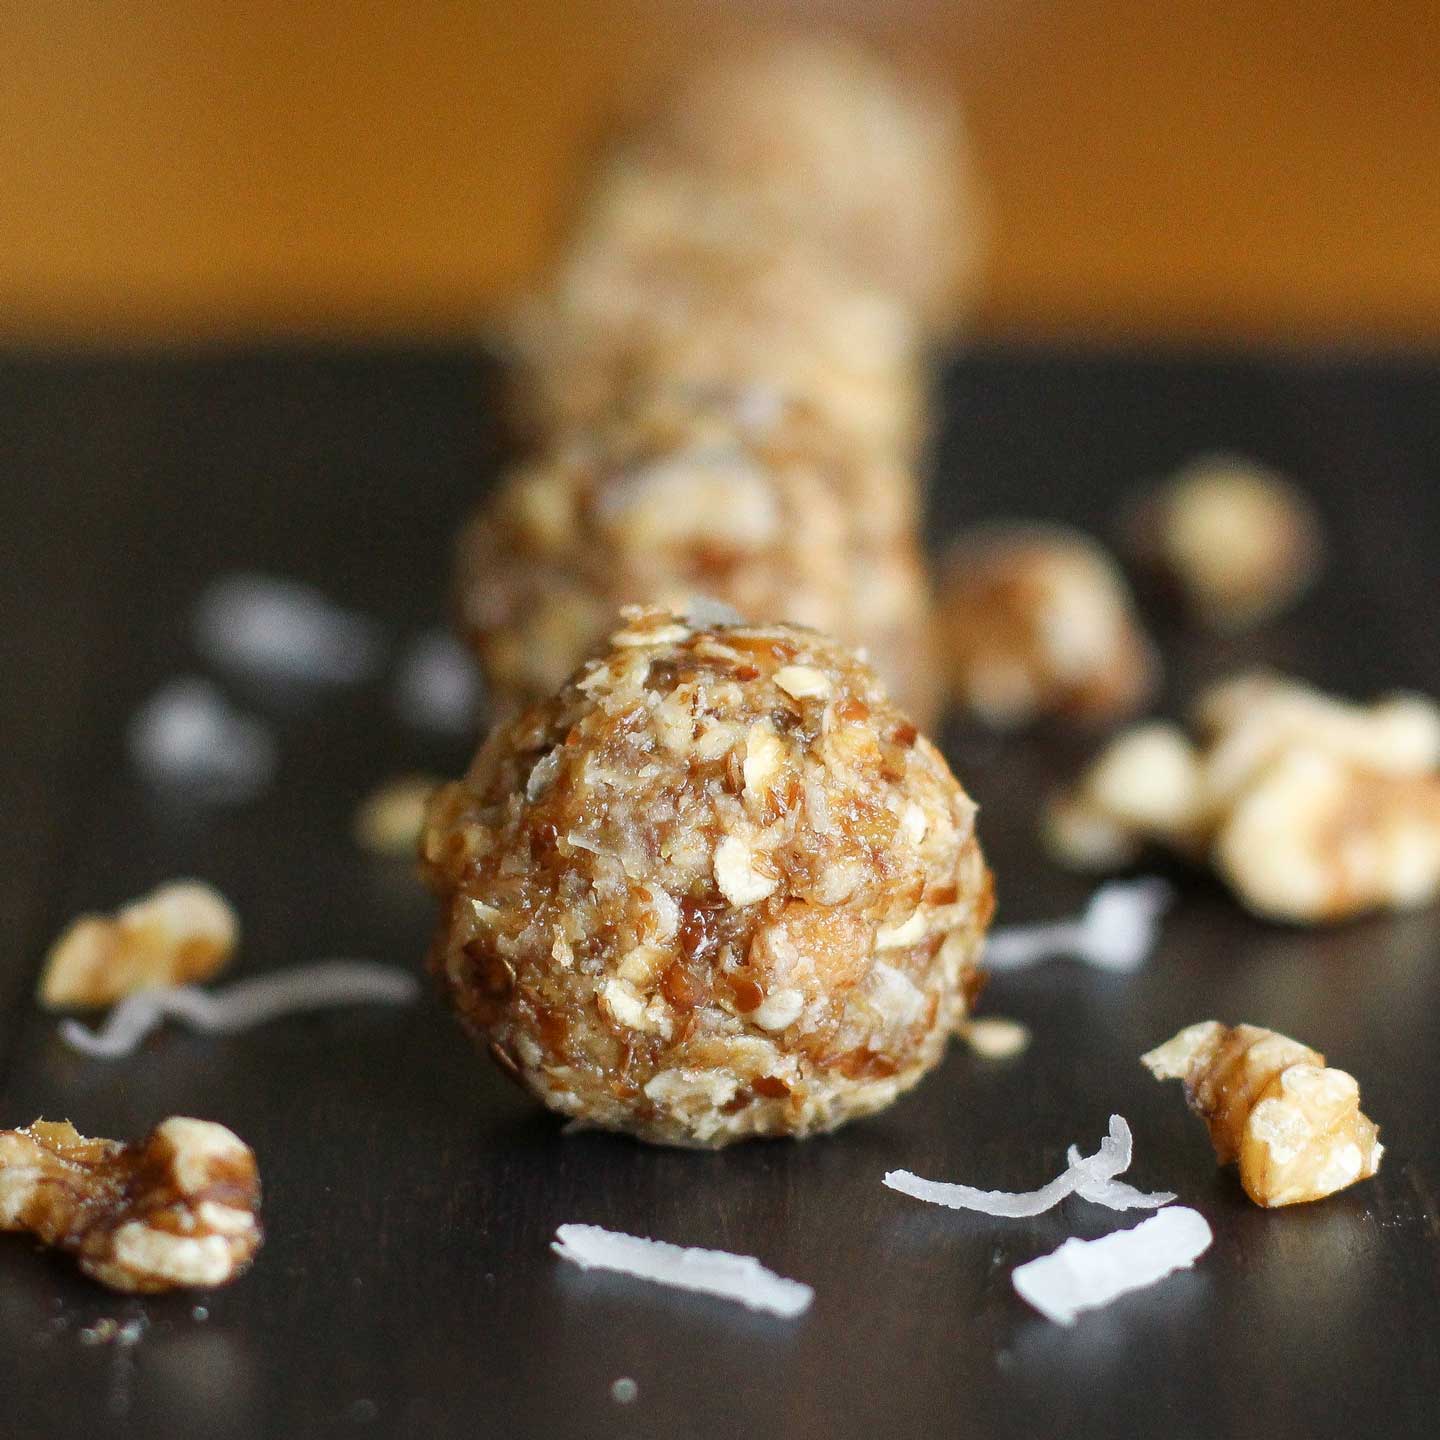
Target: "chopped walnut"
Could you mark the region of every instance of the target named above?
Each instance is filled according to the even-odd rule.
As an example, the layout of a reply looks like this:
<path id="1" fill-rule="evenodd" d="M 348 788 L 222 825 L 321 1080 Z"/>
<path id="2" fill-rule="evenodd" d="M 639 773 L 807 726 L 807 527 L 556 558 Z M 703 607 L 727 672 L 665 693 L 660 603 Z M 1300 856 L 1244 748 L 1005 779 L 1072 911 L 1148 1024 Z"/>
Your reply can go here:
<path id="1" fill-rule="evenodd" d="M 581 1122 L 671 1144 L 718 1146 L 753 1135 L 814 1134 L 885 1106 L 937 1064 L 977 985 L 977 952 L 993 906 L 990 880 L 974 833 L 974 807 L 935 750 L 852 654 L 817 633 L 780 625 L 696 624 L 662 611 L 631 610 L 608 652 L 590 661 L 553 697 L 492 734 L 461 783 L 443 788 L 432 806 L 422 853 L 444 910 L 433 962 L 469 1028 L 486 1041 L 500 1064 L 552 1108 Z"/>
<path id="2" fill-rule="evenodd" d="M 941 646 L 956 700 L 991 726 L 1009 729 L 1048 713 L 1090 722 L 1113 720 L 1140 709 L 1154 691 L 1158 676 L 1157 653 L 1143 632 L 1120 571 L 1100 547 L 1079 532 L 1029 525 L 988 526 L 956 544 L 947 557 L 938 611 Z"/>
<path id="3" fill-rule="evenodd" d="M 1215 1020 L 1190 1026 L 1141 1059 L 1157 1079 L 1182 1079 L 1189 1107 L 1206 1122 L 1219 1164 L 1238 1164 L 1241 1186 L 1256 1204 L 1270 1208 L 1320 1199 L 1376 1173 L 1383 1151 L 1376 1126 L 1359 1109 L 1358 1083 L 1346 1072 L 1325 1067 L 1324 1056 L 1285 1036 L 1250 1024 L 1228 1027 Z"/>
<path id="4" fill-rule="evenodd" d="M 1072 791 L 1052 801 L 1045 817 L 1045 835 L 1052 853 L 1077 869 L 1103 871 L 1122 868 L 1137 861 L 1145 844 L 1159 842 L 1184 851 L 1192 848 L 1205 810 L 1200 764 L 1193 746 L 1177 727 L 1156 723 L 1136 727 L 1118 736 L 1084 774 Z"/>
<path id="5" fill-rule="evenodd" d="M 440 781 L 430 776 L 417 774 L 397 777 L 383 784 L 366 797 L 356 812 L 353 836 L 360 847 L 377 854 L 414 858 L 416 854 L 428 802 Z"/>
<path id="6" fill-rule="evenodd" d="M 254 1153 L 228 1129 L 212 1122 L 174 1116 L 162 1122 L 138 1145 L 82 1137 L 69 1123 L 38 1120 L 23 1129 L 0 1132 L 0 1229 L 28 1231 L 44 1243 L 76 1255 L 81 1271 L 114 1290 L 148 1292 L 190 1287 L 210 1288 L 227 1284 L 248 1268 L 263 1239 L 258 1217 L 259 1185 Z"/>
<path id="7" fill-rule="evenodd" d="M 1017 1057 L 1028 1049 L 1032 1039 L 1032 1031 L 1021 1022 L 1004 1017 L 989 1016 L 967 1021 L 962 1030 L 962 1036 L 972 1051 L 985 1060 L 1005 1060 Z"/>
<path id="8" fill-rule="evenodd" d="M 1297 599 L 1311 584 L 1319 568 L 1322 547 L 1320 524 L 1310 503 L 1296 487 L 1253 462 L 1233 456 L 1217 455 L 1198 458 L 1136 507 L 1129 526 L 1137 558 L 1159 572 L 1177 588 L 1195 615 L 1204 623 L 1221 630 L 1240 630 L 1273 616 Z"/>
<path id="9" fill-rule="evenodd" d="M 1267 767 L 1295 748 L 1318 750 L 1369 772 L 1399 778 L 1420 777 L 1440 767 L 1440 707 L 1424 696 L 1396 694 L 1364 706 L 1327 696 L 1288 678 L 1262 671 L 1245 673 L 1210 688 L 1195 703 L 1192 720 L 1206 740 L 1203 782 L 1210 811 L 1220 817 Z"/>
<path id="10" fill-rule="evenodd" d="M 1428 903 L 1440 893 L 1440 709 L 1423 697 L 1398 695 L 1365 707 L 1337 700 L 1281 677 L 1257 673 L 1239 676 L 1204 693 L 1193 714 L 1204 745 L 1197 749 L 1177 727 L 1155 723 L 1135 728 L 1114 740 L 1071 790 L 1052 801 L 1045 819 L 1045 838 L 1058 859 L 1077 868 L 1102 870 L 1129 865 L 1152 843 L 1197 860 L 1208 857 L 1246 906 L 1263 915 L 1298 923 L 1329 922 L 1379 908 L 1402 909 Z"/>
<path id="11" fill-rule="evenodd" d="M 226 899 L 210 886 L 198 881 L 179 881 L 162 886 L 149 895 L 122 908 L 114 917 L 82 915 L 62 934 L 49 952 L 39 987 L 39 1001 L 48 1008 L 108 1006 L 140 988 L 188 984 L 211 979 L 227 965 L 238 941 L 238 919 Z"/>
<path id="12" fill-rule="evenodd" d="M 1214 862 L 1221 875 L 1252 912 L 1301 924 L 1338 920 L 1376 909 L 1408 910 L 1429 904 L 1440 894 L 1440 774 L 1404 779 L 1359 767 L 1320 749 L 1295 747 L 1267 766 L 1237 799 L 1215 837 Z"/>

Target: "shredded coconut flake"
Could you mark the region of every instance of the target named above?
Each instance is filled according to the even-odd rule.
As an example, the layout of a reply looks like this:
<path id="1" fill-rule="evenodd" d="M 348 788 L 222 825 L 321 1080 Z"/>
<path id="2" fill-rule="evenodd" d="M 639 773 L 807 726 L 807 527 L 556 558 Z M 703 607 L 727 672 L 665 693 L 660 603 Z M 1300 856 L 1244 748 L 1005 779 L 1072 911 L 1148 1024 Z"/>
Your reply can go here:
<path id="1" fill-rule="evenodd" d="M 1091 1242 L 1072 1237 L 1051 1254 L 1019 1266 L 1013 1273 L 1013 1282 L 1019 1295 L 1054 1322 L 1069 1326 L 1083 1310 L 1103 1307 L 1123 1294 L 1150 1286 L 1178 1269 L 1189 1268 L 1212 1243 L 1213 1235 L 1206 1220 L 1189 1207 L 1171 1206 L 1131 1229 L 1118 1231 Z"/>
<path id="2" fill-rule="evenodd" d="M 811 1286 L 772 1273 L 754 1258 L 721 1251 L 684 1247 L 581 1224 L 559 1225 L 552 1250 L 584 1269 L 605 1269 L 668 1286 L 734 1300 L 752 1309 L 791 1319 L 807 1310 L 815 1297 Z"/>
<path id="3" fill-rule="evenodd" d="M 1054 957 L 1071 956 L 1102 970 L 1131 972 L 1144 963 L 1155 945 L 1161 919 L 1173 901 L 1175 892 L 1167 882 L 1153 877 L 1136 880 L 1108 884 L 1097 890 L 1079 920 L 1002 929 L 991 935 L 984 950 L 984 965 L 995 971 L 1020 969 Z"/>
<path id="4" fill-rule="evenodd" d="M 382 628 L 370 619 L 338 607 L 310 585 L 260 574 L 240 573 L 216 580 L 201 594 L 193 615 L 193 633 L 197 646 L 211 662 L 223 668 L 267 680 L 347 684 L 362 681 L 377 670 L 385 649 Z"/>
<path id="5" fill-rule="evenodd" d="M 397 968 L 363 961 L 325 961 L 243 981 L 214 992 L 191 986 L 143 990 L 126 998 L 111 1011 L 104 1024 L 94 1031 L 71 1019 L 62 1023 L 59 1032 L 67 1046 L 98 1058 L 118 1058 L 129 1054 L 168 1017 L 193 1030 L 209 1034 L 236 1033 L 287 1015 L 356 1004 L 411 1004 L 420 989 L 414 976 Z"/>
<path id="6" fill-rule="evenodd" d="M 235 711 L 212 683 L 194 676 L 168 682 L 136 711 L 128 726 L 127 743 L 133 765 L 145 779 L 156 786 L 186 789 L 207 800 L 234 804 L 252 797 L 269 783 L 275 770 L 276 750 L 272 735 L 260 721 Z"/>
<path id="7" fill-rule="evenodd" d="M 743 615 L 733 607 L 706 594 L 697 593 L 688 597 L 680 607 L 680 612 L 693 630 L 698 630 L 719 627 L 743 625 L 745 621 Z"/>
<path id="8" fill-rule="evenodd" d="M 476 730 L 481 702 L 481 687 L 478 671 L 472 658 L 454 638 L 439 630 L 423 633 L 409 645 L 399 665 L 395 696 L 396 709 L 402 720 L 413 728 L 452 735 L 470 735 Z"/>
<path id="9" fill-rule="evenodd" d="M 1023 1218 L 1038 1215 L 1054 1207 L 1070 1194 L 1113 1209 L 1158 1208 L 1177 1198 L 1171 1193 L 1146 1194 L 1114 1179 L 1130 1167 L 1134 1142 L 1127 1122 L 1119 1114 L 1110 1116 L 1109 1132 L 1094 1155 L 1082 1157 L 1072 1145 L 1067 1156 L 1067 1169 L 1043 1187 L 1029 1192 L 987 1191 L 964 1185 L 926 1180 L 907 1171 L 888 1171 L 883 1182 L 887 1187 L 917 1199 L 958 1210 L 970 1210 L 1005 1218 Z"/>

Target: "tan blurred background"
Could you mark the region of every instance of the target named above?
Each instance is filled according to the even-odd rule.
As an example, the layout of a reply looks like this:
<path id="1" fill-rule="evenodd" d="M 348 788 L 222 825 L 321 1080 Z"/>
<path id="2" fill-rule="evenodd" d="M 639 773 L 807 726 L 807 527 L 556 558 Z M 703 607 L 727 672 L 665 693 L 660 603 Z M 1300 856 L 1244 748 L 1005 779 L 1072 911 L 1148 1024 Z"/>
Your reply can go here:
<path id="1" fill-rule="evenodd" d="M 404 1 L 0 0 L 0 339 L 47 343 L 200 340 L 282 335 L 443 336 L 462 330 L 536 266 L 556 234 L 588 150 L 618 112 L 635 107 L 683 57 L 760 11 L 861 20 L 887 44 L 920 53 L 964 95 L 995 213 L 983 330 L 990 333 L 1209 340 L 1432 342 L 1440 338 L 1440 4 L 1426 0 L 979 0 L 730 6 L 697 0 Z"/>

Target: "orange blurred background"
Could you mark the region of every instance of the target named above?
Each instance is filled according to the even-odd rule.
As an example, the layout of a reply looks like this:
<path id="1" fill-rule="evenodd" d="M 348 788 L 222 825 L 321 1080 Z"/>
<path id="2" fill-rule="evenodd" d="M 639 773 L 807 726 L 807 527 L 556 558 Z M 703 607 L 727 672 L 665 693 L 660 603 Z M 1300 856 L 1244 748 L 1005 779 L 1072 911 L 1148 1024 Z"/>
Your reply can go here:
<path id="1" fill-rule="evenodd" d="M 462 332 L 544 260 L 598 137 L 689 55 L 761 13 L 856 21 L 890 47 L 919 54 L 964 96 L 994 213 L 982 332 L 1177 341 L 1434 342 L 1440 333 L 1440 4 L 1425 0 L 985 0 L 957 3 L 722 5 L 716 0 L 528 0 L 524 3 L 259 0 L 244 5 L 158 0 L 36 0 L 0 7 L 0 339 L 45 343 L 205 340 L 295 335 L 442 337 Z"/>

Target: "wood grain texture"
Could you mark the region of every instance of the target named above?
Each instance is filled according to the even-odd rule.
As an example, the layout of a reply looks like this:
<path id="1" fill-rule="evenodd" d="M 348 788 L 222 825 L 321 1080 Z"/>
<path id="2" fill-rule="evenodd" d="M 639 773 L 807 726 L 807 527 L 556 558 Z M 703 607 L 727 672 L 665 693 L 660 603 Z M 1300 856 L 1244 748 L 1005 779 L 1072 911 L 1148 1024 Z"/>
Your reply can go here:
<path id="1" fill-rule="evenodd" d="M 1301 338 L 1440 338 L 1439 7 L 1425 0 L 1370 6 L 1359 0 L 1065 0 L 911 0 L 881 7 L 854 3 L 714 5 L 713 0 L 551 0 L 481 5 L 425 0 L 401 7 L 360 0 L 179 5 L 170 0 L 92 0 L 0 7 L 0 333 L 40 340 L 219 338 L 254 334 L 457 335 L 534 269 L 553 241 L 593 147 L 617 115 L 641 107 L 665 74 L 759 17 L 809 15 L 870 29 L 882 45 L 919 54 L 966 99 L 994 205 L 991 274 L 978 324 L 989 333 Z"/>
<path id="2" fill-rule="evenodd" d="M 146 362 L 0 365 L 3 565 L 17 645 L 8 657 L 0 790 L 7 798 L 0 1043 L 0 1125 L 65 1115 L 92 1133 L 134 1136 L 175 1110 L 221 1119 L 255 1144 L 263 1169 L 269 1242 L 252 1274 L 214 1296 L 113 1298 L 16 1237 L 0 1238 L 0 1429 L 28 1440 L 56 1437 L 541 1436 L 1034 1437 L 1263 1435 L 1271 1440 L 1433 1436 L 1440 1312 L 1440 916 L 1436 912 L 1311 934 L 1247 920 L 1209 880 L 1177 873 L 1183 898 L 1149 967 L 1128 979 L 1061 964 L 994 980 L 985 1005 L 1031 1024 L 1036 1044 L 1020 1062 L 987 1065 L 957 1050 L 922 1088 L 887 1114 L 809 1144 L 757 1143 L 713 1156 L 660 1151 L 597 1135 L 569 1139 L 478 1058 L 440 1006 L 297 1019 L 223 1041 L 165 1031 L 131 1059 L 107 1065 L 68 1053 L 27 998 L 48 934 L 78 908 L 108 906 L 176 873 L 204 875 L 233 897 L 245 924 L 240 975 L 334 954 L 419 964 L 432 908 L 406 869 L 358 856 L 347 837 L 354 802 L 378 780 L 405 768 L 459 769 L 467 746 L 423 741 L 394 719 L 386 682 L 301 703 L 236 690 L 276 725 L 283 752 L 277 787 L 248 808 L 213 812 L 161 800 L 126 770 L 123 718 L 161 680 L 199 667 L 185 635 L 186 607 L 209 576 L 242 566 L 296 575 L 388 621 L 397 639 L 435 622 L 449 534 L 494 459 L 484 371 L 470 354 L 271 353 Z M 930 511 L 932 538 L 996 512 L 1059 516 L 1102 530 L 1127 487 L 1206 445 L 1234 445 L 1292 471 L 1313 489 L 1334 541 L 1335 564 L 1299 613 L 1255 637 L 1220 643 L 1164 629 L 1171 706 L 1228 665 L 1269 660 L 1358 695 L 1399 684 L 1440 691 L 1433 556 L 1440 525 L 1435 367 L 1408 363 L 1150 361 L 1119 355 L 983 351 L 949 370 Z M 1276 1025 L 1356 1073 L 1390 1150 L 1378 1180 L 1311 1207 L 1263 1214 L 1214 1166 L 1202 1128 L 1135 1058 L 1182 1024 L 1209 1015 Z M 926 1208 L 880 1186 L 886 1168 L 1027 1189 L 1058 1170 L 1068 1141 L 1094 1145 L 1115 1108 L 1136 1128 L 1135 1184 L 1175 1190 L 1213 1223 L 1217 1244 L 1195 1270 L 1060 1331 L 1028 1311 L 1009 1288 L 1012 1266 L 1117 1219 L 1074 1201 L 1035 1221 L 1003 1223 Z M 1006 922 L 1070 913 L 1088 889 L 1041 860 L 1034 840 L 1035 807 L 1083 746 L 1044 733 L 1003 744 L 952 729 L 944 747 L 977 797 Z M 814 1311 L 793 1324 L 563 1266 L 546 1249 L 555 1224 L 579 1220 L 749 1253 L 817 1288 Z M 135 1349 L 84 1345 L 79 1331 L 104 1316 L 151 1322 Z M 631 1407 L 609 1397 L 620 1375 L 640 1385 Z"/>

